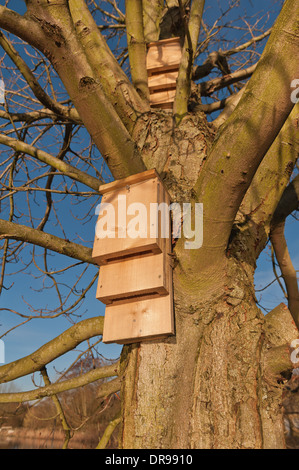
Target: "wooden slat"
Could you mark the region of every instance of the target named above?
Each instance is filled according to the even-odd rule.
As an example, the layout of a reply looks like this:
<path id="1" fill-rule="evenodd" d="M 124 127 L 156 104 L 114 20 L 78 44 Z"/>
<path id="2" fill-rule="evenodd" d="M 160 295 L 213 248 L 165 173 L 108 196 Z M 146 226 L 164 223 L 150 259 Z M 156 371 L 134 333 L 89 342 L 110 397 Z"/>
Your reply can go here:
<path id="1" fill-rule="evenodd" d="M 180 42 L 180 38 L 171 38 L 169 39 L 155 42 L 148 44 L 147 63 L 147 68 L 148 72 L 161 70 L 165 70 L 166 67 L 170 67 L 179 66 L 181 59 L 182 54 Z"/>
<path id="2" fill-rule="evenodd" d="M 148 70 L 147 69 L 148 75 L 148 77 L 150 77 L 157 74 L 168 73 L 173 71 L 174 70 L 179 70 L 179 64 L 173 64 L 172 62 L 168 65 L 165 64 L 155 68 Z"/>
<path id="3" fill-rule="evenodd" d="M 174 333 L 173 307 L 171 294 L 158 298 L 133 302 L 121 305 L 116 305 L 106 306 L 104 325 L 103 338 L 103 343 L 111 343 L 115 342 L 121 344 L 143 341 L 149 339 L 154 339 L 163 338 Z"/>
<path id="4" fill-rule="evenodd" d="M 173 108 L 173 104 L 174 102 L 172 101 L 167 103 L 155 104 L 151 104 L 151 107 L 154 108 L 164 109 L 167 110 L 165 109 L 172 110 Z"/>
<path id="5" fill-rule="evenodd" d="M 178 69 L 174 70 L 172 70 L 168 72 L 158 73 L 160 74 L 154 74 L 148 77 L 148 84 L 150 92 L 153 90 L 168 89 L 175 88 L 176 86 L 176 80 L 178 76 Z"/>
<path id="6" fill-rule="evenodd" d="M 128 185 L 130 185 L 145 181 L 148 179 L 153 179 L 151 178 L 159 177 L 158 174 L 155 169 L 151 169 L 134 175 L 131 175 L 125 178 L 117 180 L 114 181 L 100 186 L 99 189 L 100 194 L 104 194 L 111 191 L 115 191 Z"/>
<path id="7" fill-rule="evenodd" d="M 106 304 L 110 304 L 114 301 L 124 302 L 137 296 L 142 296 L 149 295 L 156 296 L 168 294 L 168 288 L 169 280 L 165 273 L 165 253 L 161 253 L 156 255 L 135 258 L 104 266 L 100 268 L 96 298 Z"/>
<path id="8" fill-rule="evenodd" d="M 111 191 L 103 195 L 102 203 L 109 203 L 114 207 L 115 217 L 115 224 L 112 228 L 115 233 L 115 238 L 98 238 L 97 233 L 95 237 L 92 255 L 93 258 L 100 266 L 109 262 L 118 262 L 124 257 L 131 257 L 134 255 L 145 255 L 149 253 L 155 254 L 162 252 L 162 244 L 159 233 L 155 236 L 151 237 L 150 226 L 151 222 L 150 217 L 150 203 L 161 203 L 161 189 L 163 186 L 158 178 L 152 178 L 133 185 L 119 188 L 117 191 Z M 122 211 L 121 216 L 127 213 L 127 209 L 130 204 L 137 202 L 143 204 L 146 210 L 146 214 L 147 218 L 142 222 L 146 225 L 147 232 L 146 237 L 131 238 L 128 232 L 128 223 L 134 216 L 126 215 L 126 226 L 118 226 L 119 215 L 118 196 L 125 196 L 126 207 Z M 103 216 L 100 214 L 98 220 Z"/>
<path id="9" fill-rule="evenodd" d="M 173 43 L 180 43 L 181 40 L 180 37 L 172 37 L 170 38 L 164 39 L 156 41 L 153 41 L 147 44 L 148 49 L 149 48 L 155 45 L 165 45 Z"/>
<path id="10" fill-rule="evenodd" d="M 174 102 L 175 95 L 176 93 L 176 89 L 173 89 L 169 90 L 163 90 L 156 92 L 150 94 L 150 102 L 151 106 L 155 106 L 158 107 L 165 104 L 170 104 Z"/>

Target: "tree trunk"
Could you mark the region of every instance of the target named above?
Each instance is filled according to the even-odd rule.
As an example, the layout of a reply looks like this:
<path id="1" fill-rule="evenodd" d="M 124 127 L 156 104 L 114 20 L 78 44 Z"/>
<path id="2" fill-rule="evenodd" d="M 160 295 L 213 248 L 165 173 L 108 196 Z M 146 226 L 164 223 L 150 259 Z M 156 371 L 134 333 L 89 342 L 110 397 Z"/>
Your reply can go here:
<path id="1" fill-rule="evenodd" d="M 254 292 L 255 256 L 248 257 L 248 252 L 240 255 L 240 244 L 237 243 L 223 260 L 210 268 L 209 272 L 204 272 L 194 263 L 187 264 L 193 255 L 191 250 L 174 249 L 174 298 L 176 335 L 164 341 L 148 341 L 124 347 L 122 355 L 122 365 L 125 371 L 122 390 L 123 402 L 123 422 L 120 434 L 120 443 L 123 448 L 202 448 L 285 448 L 281 404 L 283 382 L 281 372 L 291 368 L 289 351 L 286 343 L 297 337 L 298 333 L 287 307 L 281 306 L 278 310 L 286 315 L 283 329 L 267 319 L 257 307 Z M 213 131 L 204 119 L 192 124 L 192 119 L 188 117 L 188 123 L 172 130 L 170 120 L 160 118 L 158 126 L 153 119 L 146 125 L 142 124 L 139 140 L 147 162 L 158 164 L 161 175 L 167 166 L 168 176 L 165 182 L 176 201 L 192 196 L 190 190 L 205 161 L 205 155 L 213 139 Z M 178 186 L 174 187 L 171 174 L 175 175 Z M 277 367 L 273 367 L 279 349 L 279 359 Z M 285 354 L 281 355 L 281 347 L 285 348 Z M 142 138 L 142 132 L 148 138 Z"/>
<path id="2" fill-rule="evenodd" d="M 122 360 L 128 362 L 123 389 L 123 425 L 121 433 L 122 448 L 241 448 L 285 448 L 281 403 L 283 380 L 279 372 L 286 368 L 284 363 L 276 372 L 267 367 L 267 354 L 273 342 L 268 338 L 265 318 L 255 304 L 253 296 L 253 283 L 248 281 L 241 268 L 232 262 L 227 265 L 226 276 L 227 282 L 222 294 L 194 307 L 190 304 L 188 293 L 175 291 L 176 336 L 163 342 L 146 342 L 126 347 Z M 289 341 L 296 337 L 296 329 L 285 306 Z M 280 336 L 280 332 L 274 328 L 270 332 Z M 281 346 L 285 339 L 280 337 L 279 342 Z M 290 355 L 286 349 L 286 363 Z"/>

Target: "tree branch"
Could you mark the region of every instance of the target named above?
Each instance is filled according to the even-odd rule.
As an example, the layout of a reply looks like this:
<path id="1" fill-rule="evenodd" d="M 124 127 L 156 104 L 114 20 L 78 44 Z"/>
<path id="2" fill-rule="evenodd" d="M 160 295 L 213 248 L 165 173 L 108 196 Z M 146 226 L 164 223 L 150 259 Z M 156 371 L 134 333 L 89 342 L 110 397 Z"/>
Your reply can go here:
<path id="1" fill-rule="evenodd" d="M 237 220 L 242 220 L 247 219 L 252 231 L 258 230 L 258 227 L 263 227 L 264 237 L 261 236 L 261 232 L 255 234 L 252 242 L 255 247 L 256 257 L 264 247 L 269 235 L 271 219 L 281 200 L 284 191 L 289 182 L 290 178 L 292 172 L 299 153 L 298 120 L 298 106 L 295 106 L 283 126 L 275 140 L 268 151 L 259 167 L 242 202 L 239 212 L 237 216 Z M 294 205 L 292 210 L 296 210 Z"/>
<path id="2" fill-rule="evenodd" d="M 291 372 L 294 366 L 291 360 L 291 349 L 290 344 L 286 343 L 286 344 L 271 348 L 264 353 L 264 373 L 267 379 L 277 380 L 283 373 Z"/>
<path id="3" fill-rule="evenodd" d="M 67 448 L 69 440 L 70 440 L 71 436 L 71 430 L 69 425 L 68 424 L 64 413 L 60 402 L 56 394 L 52 394 L 52 400 L 55 406 L 59 416 L 65 435 L 65 440 L 63 444 L 63 449 Z M 52 386 L 45 366 L 41 370 L 41 374 L 43 378 L 46 387 Z"/>
<path id="4" fill-rule="evenodd" d="M 269 39 L 264 52 L 252 77 L 248 84 L 241 100 L 233 113 L 223 126 L 219 135 L 216 139 L 204 167 L 194 188 L 204 208 L 203 238 L 205 250 L 200 250 L 197 261 L 210 262 L 208 250 L 213 250 L 214 255 L 213 259 L 217 263 L 225 253 L 232 226 L 241 203 L 258 167 L 278 134 L 294 105 L 290 98 L 290 84 L 295 76 L 299 75 L 299 63 L 288 59 L 299 54 L 299 45 L 297 24 L 298 10 L 299 6 L 297 0 L 287 0 L 284 5 Z"/>
<path id="5" fill-rule="evenodd" d="M 82 375 L 68 379 L 62 382 L 55 383 L 38 389 L 25 392 L 9 393 L 0 393 L 0 403 L 4 403 L 25 402 L 39 399 L 57 394 L 72 389 L 78 388 L 104 378 L 113 377 L 118 375 L 118 363 L 94 369 Z M 117 378 L 111 381 L 103 388 L 104 394 L 103 396 L 99 391 L 98 397 L 106 396 L 118 390 L 120 382 Z"/>
<path id="6" fill-rule="evenodd" d="M 295 367 L 291 360 L 291 344 L 294 339 L 298 338 L 299 332 L 292 318 L 292 316 L 285 304 L 281 303 L 265 316 L 264 330 L 265 332 L 265 340 L 263 349 L 264 363 L 264 370 L 269 379 L 277 379 L 281 373 L 290 371 Z"/>
<path id="7" fill-rule="evenodd" d="M 16 151 L 24 153 L 29 155 L 43 162 L 60 171 L 69 177 L 97 191 L 98 191 L 99 185 L 103 181 L 88 174 L 57 158 L 50 154 L 31 145 L 13 138 L 0 134 L 0 144 L 8 146 Z"/>
<path id="8" fill-rule="evenodd" d="M 45 233 L 33 228 L 0 219 L 0 239 L 11 239 L 18 240 L 40 246 L 53 251 L 90 264 L 96 264 L 92 258 L 92 249 L 60 238 L 51 234 Z"/>
<path id="9" fill-rule="evenodd" d="M 293 317 L 298 329 L 299 329 L 299 293 L 296 270 L 293 265 L 288 249 L 284 233 L 285 227 L 285 219 L 289 214 L 298 208 L 299 198 L 299 174 L 289 185 L 285 190 L 277 207 L 272 219 L 271 226 L 270 239 L 272 243 L 276 258 L 280 268 L 282 276 L 284 280 L 287 292 L 288 304 L 289 309 Z"/>
<path id="10" fill-rule="evenodd" d="M 272 243 L 277 261 L 278 263 L 286 286 L 288 302 L 288 306 L 299 331 L 299 293 L 296 270 L 293 265 L 288 249 L 286 241 L 284 234 L 285 223 L 281 222 L 280 224 L 276 225 L 274 229 L 270 232 L 270 239 Z"/>
<path id="11" fill-rule="evenodd" d="M 117 425 L 120 423 L 121 419 L 121 412 L 119 411 L 112 421 L 110 421 L 107 427 L 104 432 L 102 437 L 99 442 L 96 448 L 97 449 L 105 449 L 108 444 L 112 434 L 114 431 Z"/>
<path id="12" fill-rule="evenodd" d="M 12 113 L 1 110 L 0 111 L 0 118 L 3 119 L 7 120 L 11 122 L 21 122 L 32 123 L 35 121 L 43 119 L 51 119 L 57 121 L 57 114 L 53 112 L 46 108 L 44 108 L 37 111 L 32 111 L 24 113 Z M 78 120 L 77 122 L 82 124 L 81 118 L 79 122 Z M 75 112 L 74 108 L 73 109 Z"/>
<path id="13" fill-rule="evenodd" d="M 121 68 L 113 55 L 92 16 L 84 0 L 69 0 L 69 6 L 73 21 L 80 41 L 83 46 L 95 76 L 100 81 L 106 95 L 110 100 L 113 95 L 113 101 L 117 113 L 127 129 L 131 133 L 139 113 L 148 111 L 149 107 L 140 97 Z M 145 67 L 143 73 L 146 72 Z"/>
<path id="14" fill-rule="evenodd" d="M 206 82 L 199 83 L 197 86 L 198 91 L 201 96 L 210 96 L 212 93 L 230 85 L 240 81 L 240 80 L 244 80 L 248 78 L 253 74 L 257 67 L 257 63 L 245 69 L 239 70 L 230 74 L 218 78 L 212 79 Z"/>
<path id="15" fill-rule="evenodd" d="M 64 332 L 52 340 L 42 346 L 37 350 L 31 354 L 25 357 L 10 363 L 4 365 L 0 367 L 0 383 L 4 383 L 40 370 L 46 365 L 74 348 L 83 341 L 95 336 L 102 335 L 103 331 L 104 317 L 94 317 L 82 321 L 72 326 Z"/>
<path id="16" fill-rule="evenodd" d="M 264 328 L 266 337 L 266 341 L 273 346 L 281 346 L 286 343 L 290 344 L 293 340 L 297 338 L 299 333 L 297 328 L 292 317 L 288 308 L 284 303 L 281 303 L 276 307 L 263 318 L 265 319 Z"/>
<path id="17" fill-rule="evenodd" d="M 289 215 L 294 211 L 299 209 L 299 175 L 297 175 L 290 184 L 286 187 L 278 204 L 272 218 L 271 225 L 273 231 L 276 225 L 284 221 L 288 215 Z M 299 146 L 298 148 L 297 155 L 299 154 Z"/>
<path id="18" fill-rule="evenodd" d="M 30 18 L 30 15 L 27 14 L 23 16 L 3 6 L 0 6 L 0 27 L 8 31 L 31 44 L 36 47 L 40 47 L 43 45 L 45 45 L 46 39 L 44 34 L 37 22 Z"/>
<path id="19" fill-rule="evenodd" d="M 149 101 L 148 79 L 146 65 L 146 46 L 144 37 L 143 20 L 142 0 L 125 0 L 126 16 L 126 23 L 127 41 L 129 56 L 131 75 L 133 84 L 141 97 Z"/>
<path id="20" fill-rule="evenodd" d="M 142 0 L 143 12 L 143 16 L 144 32 L 145 40 L 147 43 L 159 40 L 160 28 L 159 24 L 161 20 L 164 7 L 164 0 Z"/>
<path id="21" fill-rule="evenodd" d="M 182 55 L 177 81 L 176 93 L 174 102 L 173 113 L 177 123 L 179 123 L 188 110 L 188 100 L 190 95 L 191 85 L 191 80 L 194 57 L 198 40 L 205 0 L 193 0 L 191 7 L 189 24 L 185 26 L 186 32 Z M 182 10 L 181 0 L 180 1 L 181 8 Z"/>
<path id="22" fill-rule="evenodd" d="M 220 51 L 214 51 L 210 53 L 208 57 L 203 64 L 198 66 L 194 68 L 193 73 L 193 77 L 192 75 L 193 80 L 198 80 L 208 75 L 215 67 L 219 65 L 224 58 L 242 51 L 248 48 L 252 44 L 260 41 L 271 34 L 272 28 L 270 28 L 264 33 L 258 36 L 254 37 L 250 40 L 236 47 L 226 51 L 218 50 Z"/>
<path id="23" fill-rule="evenodd" d="M 66 89 L 84 124 L 107 163 L 114 177 L 120 178 L 146 170 L 142 159 L 134 142 L 115 110 L 115 106 L 105 94 L 99 79 L 100 71 L 95 74 L 76 33 L 67 0 L 61 0 L 58 5 L 54 2 L 34 1 L 28 3 L 28 17 L 33 16 L 45 35 L 46 41 L 34 45 L 48 58 L 56 70 Z M 29 44 L 33 44 L 28 37 Z"/>
<path id="24" fill-rule="evenodd" d="M 234 110 L 242 97 L 245 90 L 244 86 L 239 92 L 235 94 L 228 97 L 225 101 L 224 109 L 214 121 L 212 121 L 213 125 L 218 128 L 227 120 Z"/>
<path id="25" fill-rule="evenodd" d="M 80 118 L 75 108 L 68 108 L 56 102 L 50 98 L 40 85 L 32 72 L 28 66 L 18 53 L 11 43 L 0 30 L 0 44 L 10 58 L 18 68 L 27 82 L 36 98 L 47 108 L 65 119 L 74 121 L 75 122 L 81 122 Z"/>
<path id="26" fill-rule="evenodd" d="M 242 51 L 246 49 L 251 45 L 262 40 L 270 35 L 272 30 L 272 27 L 260 35 L 252 38 L 248 41 L 244 43 L 239 46 L 237 46 L 226 51 L 221 51 L 222 54 L 227 57 L 228 56 L 235 54 Z"/>

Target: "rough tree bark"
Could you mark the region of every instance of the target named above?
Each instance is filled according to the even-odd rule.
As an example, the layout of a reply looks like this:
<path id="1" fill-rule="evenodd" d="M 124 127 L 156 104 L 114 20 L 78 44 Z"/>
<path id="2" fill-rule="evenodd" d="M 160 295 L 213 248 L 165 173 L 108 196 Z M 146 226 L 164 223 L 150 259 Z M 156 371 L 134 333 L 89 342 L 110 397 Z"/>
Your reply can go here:
<path id="1" fill-rule="evenodd" d="M 290 342 L 298 336 L 298 317 L 284 305 L 279 306 L 265 317 L 257 306 L 254 285 L 254 275 L 257 258 L 269 239 L 272 217 L 287 185 L 298 154 L 298 109 L 292 111 L 289 83 L 299 75 L 298 64 L 288 58 L 299 56 L 298 0 L 287 0 L 272 32 L 262 57 L 235 110 L 219 129 L 207 122 L 206 115 L 201 111 L 192 113 L 187 110 L 193 57 L 187 59 L 192 51 L 186 36 L 175 105 L 176 120 L 168 111 L 149 109 L 147 87 L 144 81 L 144 71 L 137 68 L 145 59 L 145 41 L 157 39 L 163 10 L 161 1 L 144 1 L 143 15 L 153 19 L 142 32 L 142 1 L 125 2 L 130 7 L 127 23 L 130 38 L 129 51 L 134 89 L 119 67 L 102 38 L 83 0 L 27 0 L 28 11 L 25 18 L 12 15 L 4 7 L 0 7 L 0 26 L 29 41 L 26 21 L 33 27 L 36 40 L 30 42 L 46 55 L 57 71 L 80 117 L 105 159 L 114 177 L 119 178 L 155 167 L 166 185 L 174 202 L 204 202 L 204 241 L 201 250 L 184 250 L 184 237 L 174 245 L 174 280 L 175 336 L 162 341 L 150 341 L 124 346 L 118 373 L 122 380 L 122 410 L 120 444 L 121 448 L 284 448 L 284 442 L 281 406 L 283 375 L 291 371 Z M 204 2 L 193 0 L 191 9 L 191 48 L 196 48 Z M 2 236 L 18 239 L 26 238 L 35 243 L 32 233 L 22 228 L 23 236 L 15 232 L 15 223 L 0 224 Z M 3 136 L 1 143 L 47 161 L 54 167 L 51 155 L 38 153 Z M 95 189 L 95 181 L 81 172 L 74 175 L 69 167 L 56 163 L 59 170 Z M 46 247 L 58 252 L 57 239 L 43 236 Z M 75 244 L 68 244 L 65 253 L 80 259 L 80 252 Z M 82 255 L 88 263 L 90 255 L 87 248 Z"/>

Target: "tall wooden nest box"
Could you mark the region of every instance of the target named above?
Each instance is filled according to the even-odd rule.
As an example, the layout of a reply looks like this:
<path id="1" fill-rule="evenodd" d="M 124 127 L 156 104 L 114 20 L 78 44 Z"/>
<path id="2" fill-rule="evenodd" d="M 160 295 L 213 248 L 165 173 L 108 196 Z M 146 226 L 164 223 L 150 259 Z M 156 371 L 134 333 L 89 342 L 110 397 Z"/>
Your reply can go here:
<path id="1" fill-rule="evenodd" d="M 172 272 L 170 264 L 171 238 L 170 216 L 169 211 L 170 198 L 155 170 L 150 170 L 130 177 L 100 186 L 99 190 L 103 197 L 101 203 L 97 223 L 92 257 L 100 267 L 96 298 L 106 304 L 103 337 L 103 342 L 129 343 L 149 339 L 163 338 L 174 333 L 172 282 Z"/>
<path id="2" fill-rule="evenodd" d="M 181 45 L 181 39 L 178 37 L 153 42 L 148 44 L 147 61 L 148 83 L 150 94 L 150 103 L 152 107 L 158 107 L 166 109 L 172 109 L 176 90 L 176 81 L 178 74 L 182 54 Z"/>

